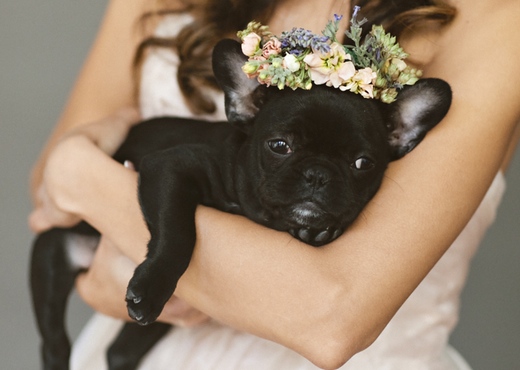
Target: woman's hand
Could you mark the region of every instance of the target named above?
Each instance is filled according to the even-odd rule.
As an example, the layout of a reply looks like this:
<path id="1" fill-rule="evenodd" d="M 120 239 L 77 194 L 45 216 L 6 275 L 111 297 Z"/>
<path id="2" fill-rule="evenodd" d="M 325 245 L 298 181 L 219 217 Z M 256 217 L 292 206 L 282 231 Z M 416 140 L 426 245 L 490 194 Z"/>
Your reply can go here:
<path id="1" fill-rule="evenodd" d="M 76 285 L 78 291 L 83 300 L 97 311 L 119 319 L 130 320 L 124 303 L 123 303 L 128 283 L 137 264 L 126 256 L 112 243 L 107 238 L 102 238 L 93 260 L 92 264 L 88 271 L 77 278 Z M 195 309 L 179 298 L 172 296 L 165 306 L 158 320 L 179 326 L 193 326 L 209 320 L 208 316 Z"/>
<path id="2" fill-rule="evenodd" d="M 37 190 L 35 197 L 36 206 L 29 216 L 28 223 L 31 230 L 35 233 L 40 233 L 53 227 L 70 227 L 76 224 L 81 220 L 79 216 L 61 209 L 49 193 L 46 184 L 42 183 Z"/>
<path id="3" fill-rule="evenodd" d="M 72 226 L 80 220 L 78 216 L 65 210 L 60 202 L 66 192 L 73 184 L 73 180 L 66 166 L 72 168 L 81 161 L 74 162 L 80 154 L 76 146 L 80 140 L 89 140 L 103 152 L 108 155 L 112 155 L 124 140 L 131 126 L 139 120 L 139 113 L 134 108 L 127 108 L 119 111 L 113 115 L 93 123 L 79 126 L 69 131 L 54 147 L 48 155 L 44 163 L 39 166 L 40 178 L 35 180 L 33 197 L 36 207 L 29 217 L 29 226 L 35 232 L 41 232 L 54 226 L 65 227 Z"/>

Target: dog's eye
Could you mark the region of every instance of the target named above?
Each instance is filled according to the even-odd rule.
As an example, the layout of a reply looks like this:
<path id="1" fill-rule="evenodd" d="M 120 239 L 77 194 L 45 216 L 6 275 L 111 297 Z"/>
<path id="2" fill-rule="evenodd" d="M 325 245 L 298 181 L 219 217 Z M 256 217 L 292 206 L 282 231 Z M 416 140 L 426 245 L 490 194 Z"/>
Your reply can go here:
<path id="1" fill-rule="evenodd" d="M 368 170 L 374 167 L 374 162 L 368 158 L 366 157 L 358 157 L 360 158 L 356 159 L 352 166 L 353 167 L 358 170 Z"/>
<path id="2" fill-rule="evenodd" d="M 279 154 L 284 155 L 292 153 L 292 149 L 291 148 L 287 143 L 286 141 L 279 139 L 276 139 L 268 141 L 268 145 L 271 150 L 275 153 Z"/>

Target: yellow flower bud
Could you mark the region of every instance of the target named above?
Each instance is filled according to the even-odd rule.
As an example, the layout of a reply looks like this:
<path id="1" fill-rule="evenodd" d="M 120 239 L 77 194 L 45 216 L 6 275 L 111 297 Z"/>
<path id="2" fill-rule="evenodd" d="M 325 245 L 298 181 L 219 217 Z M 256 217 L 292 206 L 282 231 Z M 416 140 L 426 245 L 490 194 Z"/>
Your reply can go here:
<path id="1" fill-rule="evenodd" d="M 393 88 L 389 89 L 385 89 L 384 91 L 382 91 L 380 99 L 381 101 L 388 104 L 394 102 L 397 96 L 397 90 Z"/>
<path id="2" fill-rule="evenodd" d="M 249 74 L 247 75 L 254 74 L 258 69 L 259 65 L 255 63 L 246 62 L 242 67 L 242 70 L 245 72 L 243 73 Z"/>
<path id="3" fill-rule="evenodd" d="M 378 75 L 375 81 L 374 85 L 379 88 L 386 88 L 387 86 L 388 81 L 382 76 L 378 74 Z"/>
<path id="4" fill-rule="evenodd" d="M 274 58 L 272 61 L 272 66 L 276 68 L 278 68 L 282 66 L 283 59 L 281 58 Z"/>

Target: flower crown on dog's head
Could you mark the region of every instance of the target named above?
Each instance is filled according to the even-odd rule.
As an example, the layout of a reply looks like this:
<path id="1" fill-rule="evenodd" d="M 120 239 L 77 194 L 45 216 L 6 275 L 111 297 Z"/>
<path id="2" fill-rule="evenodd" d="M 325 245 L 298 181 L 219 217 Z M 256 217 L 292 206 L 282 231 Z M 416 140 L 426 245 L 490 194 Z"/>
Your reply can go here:
<path id="1" fill-rule="evenodd" d="M 385 32 L 382 26 L 374 26 L 370 32 L 361 43 L 362 26 L 367 20 L 358 21 L 357 17 L 360 7 L 355 7 L 350 23 L 350 29 L 345 32 L 346 36 L 353 41 L 353 45 L 344 45 L 339 42 L 336 36 L 342 16 L 335 15 L 333 21 L 329 21 L 321 35 L 317 35 L 305 29 L 297 28 L 282 33 L 281 37 L 276 37 L 270 32 L 268 27 L 257 22 L 250 22 L 245 30 L 237 32 L 242 41 L 242 52 L 250 58 L 241 69 L 251 78 L 257 78 L 260 84 L 274 85 L 281 89 L 287 86 L 293 89 L 300 88 L 308 90 L 315 84 L 337 88 L 359 94 L 365 98 L 373 98 L 389 104 L 395 100 L 399 90 L 405 85 L 413 85 L 423 75 L 421 71 L 408 66 L 404 61 L 408 56 L 398 44 L 395 37 Z"/>

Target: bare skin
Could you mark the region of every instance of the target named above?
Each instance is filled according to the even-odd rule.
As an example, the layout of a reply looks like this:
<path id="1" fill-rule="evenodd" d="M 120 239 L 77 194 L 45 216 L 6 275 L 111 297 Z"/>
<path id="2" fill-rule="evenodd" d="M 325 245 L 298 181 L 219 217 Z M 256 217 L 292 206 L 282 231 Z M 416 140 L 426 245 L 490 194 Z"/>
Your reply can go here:
<path id="1" fill-rule="evenodd" d="M 196 323 L 207 318 L 193 307 L 222 322 L 290 347 L 323 368 L 335 368 L 372 343 L 398 309 L 460 232 L 472 215 L 497 172 L 505 169 L 518 140 L 520 113 L 520 80 L 515 63 L 520 55 L 520 35 L 512 32 L 520 16 L 520 3 L 507 1 L 498 8 L 492 1 L 459 0 L 455 4 L 460 12 L 456 20 L 442 32 L 423 31 L 406 40 L 415 61 L 423 66 L 426 75 L 443 78 L 450 83 L 454 92 L 454 102 L 448 115 L 409 156 L 391 165 L 381 189 L 356 223 L 340 238 L 324 248 L 314 249 L 298 242 L 288 235 L 263 228 L 243 218 L 200 206 L 197 212 L 197 245 L 188 272 L 181 278 L 176 292 L 189 306 L 173 298 L 161 317 L 163 321 Z M 91 269 L 79 279 L 77 286 L 83 298 L 99 311 L 123 318 L 127 318 L 123 295 L 135 264 L 142 260 L 148 235 L 136 199 L 137 175 L 111 160 L 108 154 L 136 118 L 129 114 L 114 119 L 120 124 L 110 124 L 111 120 L 96 124 L 104 127 L 102 137 L 100 127 L 70 135 L 60 141 L 52 140 L 35 169 L 33 187 L 37 206 L 30 218 L 31 227 L 36 231 L 85 219 L 101 231 L 104 237 Z M 131 103 L 131 88 L 124 77 L 129 78 L 129 61 L 138 36 L 131 38 L 119 57 L 114 58 L 103 45 L 109 45 L 115 35 L 132 35 L 132 26 L 146 0 L 112 0 L 103 29 L 83 70 L 54 136 L 59 137 L 73 128 L 106 116 Z M 319 32 L 335 8 L 299 1 L 287 0 L 281 4 L 270 24 L 275 33 L 298 25 Z M 113 79 L 100 78 L 97 65 L 120 71 Z M 105 99 L 96 99 L 91 91 L 110 91 Z M 493 45 L 493 51 L 484 52 L 484 45 Z"/>

